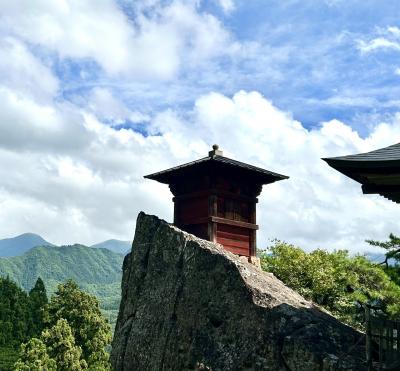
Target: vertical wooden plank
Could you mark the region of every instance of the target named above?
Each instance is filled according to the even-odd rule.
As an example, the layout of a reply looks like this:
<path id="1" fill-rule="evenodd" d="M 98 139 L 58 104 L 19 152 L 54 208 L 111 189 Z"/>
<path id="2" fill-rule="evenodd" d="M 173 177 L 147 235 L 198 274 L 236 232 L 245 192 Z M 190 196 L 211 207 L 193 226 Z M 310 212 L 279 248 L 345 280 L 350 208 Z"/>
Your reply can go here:
<path id="1" fill-rule="evenodd" d="M 256 249 L 257 245 L 256 236 L 257 231 L 255 230 L 251 230 L 250 233 L 250 245 L 249 250 L 250 256 L 256 256 Z M 250 223 L 256 224 L 256 206 L 257 198 L 255 202 L 251 202 L 249 209 L 250 217 Z"/>
<path id="2" fill-rule="evenodd" d="M 367 371 L 371 371 L 373 370 L 372 365 L 372 350 L 371 343 L 372 345 L 371 336 L 371 324 L 370 313 L 370 309 L 366 304 L 365 308 L 365 312 L 366 330 L 366 357 Z"/>
<path id="3" fill-rule="evenodd" d="M 173 198 L 174 206 L 174 219 L 173 223 L 174 225 L 179 226 L 179 221 L 178 217 L 179 213 L 179 200 L 175 197 Z"/>
<path id="4" fill-rule="evenodd" d="M 217 196 L 214 194 L 210 194 L 208 197 L 209 204 L 208 211 L 208 217 L 217 216 Z M 214 222 L 212 222 L 211 219 L 208 223 L 208 235 L 209 241 L 213 242 L 217 242 L 217 224 Z"/>

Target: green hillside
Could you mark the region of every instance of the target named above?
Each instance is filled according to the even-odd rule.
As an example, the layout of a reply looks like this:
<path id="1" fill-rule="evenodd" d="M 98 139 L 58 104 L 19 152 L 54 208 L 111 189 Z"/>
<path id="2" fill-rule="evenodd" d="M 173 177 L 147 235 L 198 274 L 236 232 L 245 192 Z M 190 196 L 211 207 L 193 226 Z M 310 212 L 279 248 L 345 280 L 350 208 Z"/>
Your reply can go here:
<path id="1" fill-rule="evenodd" d="M 43 279 L 49 296 L 53 293 L 60 282 L 64 282 L 68 279 L 73 279 L 84 290 L 98 297 L 105 314 L 112 324 L 115 323 L 120 301 L 120 287 L 122 272 L 123 255 L 115 253 L 109 250 L 100 248 L 95 249 L 81 245 L 55 247 L 43 246 L 33 248 L 20 256 L 0 258 L 0 276 L 8 276 L 27 291 L 31 289 L 39 276 Z"/>

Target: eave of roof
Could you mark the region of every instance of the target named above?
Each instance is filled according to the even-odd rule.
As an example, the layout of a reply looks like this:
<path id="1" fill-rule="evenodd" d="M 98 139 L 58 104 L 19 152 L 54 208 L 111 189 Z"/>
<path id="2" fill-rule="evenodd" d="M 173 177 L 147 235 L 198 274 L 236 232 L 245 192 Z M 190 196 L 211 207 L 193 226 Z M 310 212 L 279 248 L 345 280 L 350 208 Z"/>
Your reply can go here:
<path id="1" fill-rule="evenodd" d="M 393 145 L 370 152 L 353 155 L 327 158 L 322 158 L 330 166 L 345 175 L 362 184 L 363 184 L 363 193 L 370 194 L 374 193 L 400 204 L 400 185 L 394 184 L 387 186 L 376 183 L 377 176 L 381 179 L 387 179 L 388 175 L 391 176 L 400 172 L 400 143 Z M 371 179 L 371 174 L 374 174 L 375 181 Z"/>
<path id="2" fill-rule="evenodd" d="M 400 143 L 398 143 L 384 148 L 368 152 L 352 155 L 343 156 L 326 158 L 321 158 L 325 161 L 330 165 L 336 168 L 334 165 L 342 167 L 375 167 L 373 168 L 400 166 Z"/>
<path id="3" fill-rule="evenodd" d="M 264 169 L 248 164 L 235 160 L 228 158 L 224 156 L 214 155 L 216 156 L 209 156 L 184 164 L 175 167 L 151 174 L 145 176 L 144 178 L 155 180 L 159 181 L 163 183 L 168 183 L 162 180 L 163 178 L 171 176 L 172 177 L 173 175 L 197 166 L 204 163 L 211 163 L 225 165 L 234 168 L 239 168 L 239 169 L 253 173 L 256 175 L 267 178 L 269 183 L 281 180 L 287 179 L 290 177 L 280 174 Z"/>

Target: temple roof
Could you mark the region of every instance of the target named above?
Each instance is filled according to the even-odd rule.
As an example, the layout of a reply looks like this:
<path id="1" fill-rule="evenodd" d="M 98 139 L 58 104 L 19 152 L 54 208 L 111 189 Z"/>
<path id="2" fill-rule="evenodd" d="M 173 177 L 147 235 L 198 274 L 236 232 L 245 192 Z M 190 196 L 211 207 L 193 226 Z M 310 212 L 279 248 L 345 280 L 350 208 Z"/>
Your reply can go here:
<path id="1" fill-rule="evenodd" d="M 391 161 L 396 161 L 400 163 L 400 143 L 398 143 L 387 147 L 372 151 L 364 153 L 352 155 L 343 156 L 339 157 L 323 158 L 329 164 L 339 162 L 343 164 L 344 167 L 347 162 L 349 165 L 354 162 L 356 165 L 362 166 L 361 162 L 365 162 L 367 164 L 364 166 L 379 166 L 377 165 L 392 166 L 396 164 Z"/>
<path id="2" fill-rule="evenodd" d="M 365 153 L 338 157 L 323 158 L 330 166 L 347 176 L 362 184 L 362 190 L 364 194 L 378 194 L 400 204 L 400 142 L 399 143 L 383 148 Z"/>
<path id="3" fill-rule="evenodd" d="M 222 156 L 222 151 L 218 150 L 218 146 L 214 145 L 213 148 L 215 150 L 209 152 L 209 156 L 165 170 L 144 176 L 145 178 L 155 180 L 169 185 L 176 178 L 181 176 L 187 172 L 206 171 L 210 169 L 224 169 L 233 172 L 239 172 L 244 175 L 248 175 L 258 180 L 262 184 L 266 184 L 281 180 L 287 179 L 290 177 L 280 174 L 245 163 Z"/>

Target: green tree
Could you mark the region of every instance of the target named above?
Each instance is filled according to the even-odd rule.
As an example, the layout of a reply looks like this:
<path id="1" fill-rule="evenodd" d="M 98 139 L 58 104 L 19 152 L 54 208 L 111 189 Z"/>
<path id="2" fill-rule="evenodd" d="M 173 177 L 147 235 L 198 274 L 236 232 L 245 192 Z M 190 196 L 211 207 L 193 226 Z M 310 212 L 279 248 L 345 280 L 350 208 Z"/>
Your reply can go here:
<path id="1" fill-rule="evenodd" d="M 400 237 L 397 236 L 392 233 L 389 236 L 389 240 L 387 241 L 366 240 L 366 242 L 373 246 L 375 246 L 383 248 L 387 250 L 384 261 L 379 264 L 384 264 L 387 269 L 389 266 L 389 260 L 392 259 L 397 260 L 395 261 L 400 262 Z"/>
<path id="2" fill-rule="evenodd" d="M 68 322 L 75 340 L 75 344 L 82 349 L 82 358 L 86 361 L 89 368 L 95 370 L 110 370 L 109 356 L 105 349 L 111 342 L 112 335 L 110 326 L 102 315 L 97 298 L 80 290 L 77 284 L 71 280 L 58 286 L 58 289 L 51 299 L 46 310 L 46 325 L 50 327 L 54 326 L 60 319 L 64 319 Z"/>
<path id="3" fill-rule="evenodd" d="M 26 344 L 22 345 L 19 359 L 15 364 L 14 368 L 19 371 L 31 370 L 62 371 L 79 371 L 87 368 L 86 362 L 81 357 L 82 351 L 80 347 L 75 345 L 75 340 L 68 322 L 64 319 L 60 319 L 54 326 L 49 329 L 44 330 L 41 335 L 40 339 L 33 338 Z"/>
<path id="4" fill-rule="evenodd" d="M 82 351 L 80 347 L 75 344 L 75 340 L 71 328 L 65 319 L 59 319 L 54 326 L 49 329 L 44 330 L 41 336 L 41 338 L 47 349 L 49 356 L 54 359 L 57 365 L 57 371 L 68 371 L 72 370 L 77 371 L 88 368 L 85 360 L 81 359 Z"/>
<path id="5" fill-rule="evenodd" d="M 56 361 L 50 358 L 48 354 L 46 345 L 44 344 L 42 340 L 36 338 L 32 338 L 28 343 L 22 344 L 20 354 L 18 361 L 14 364 L 14 370 L 19 371 L 57 371 Z"/>
<path id="6" fill-rule="evenodd" d="M 48 302 L 46 290 L 43 280 L 39 276 L 34 287 L 30 290 L 29 295 L 29 301 L 30 311 L 32 318 L 32 323 L 31 336 L 37 336 L 41 333 L 44 328 L 44 309 Z"/>
<path id="7" fill-rule="evenodd" d="M 30 338 L 29 328 L 31 327 L 32 320 L 28 305 L 28 297 L 26 293 L 11 280 L 8 277 L 4 278 L 0 278 L 0 346 L 19 346 L 23 342 Z"/>
<path id="8" fill-rule="evenodd" d="M 299 248 L 277 240 L 261 257 L 263 269 L 272 272 L 287 285 L 297 291 L 305 297 L 326 308 L 343 321 L 356 326 L 361 326 L 364 305 L 369 304 L 394 318 L 400 317 L 400 288 L 390 278 L 381 267 L 370 262 L 363 256 L 350 257 L 345 250 L 335 251 L 330 253 L 321 249 L 308 253 Z"/>

